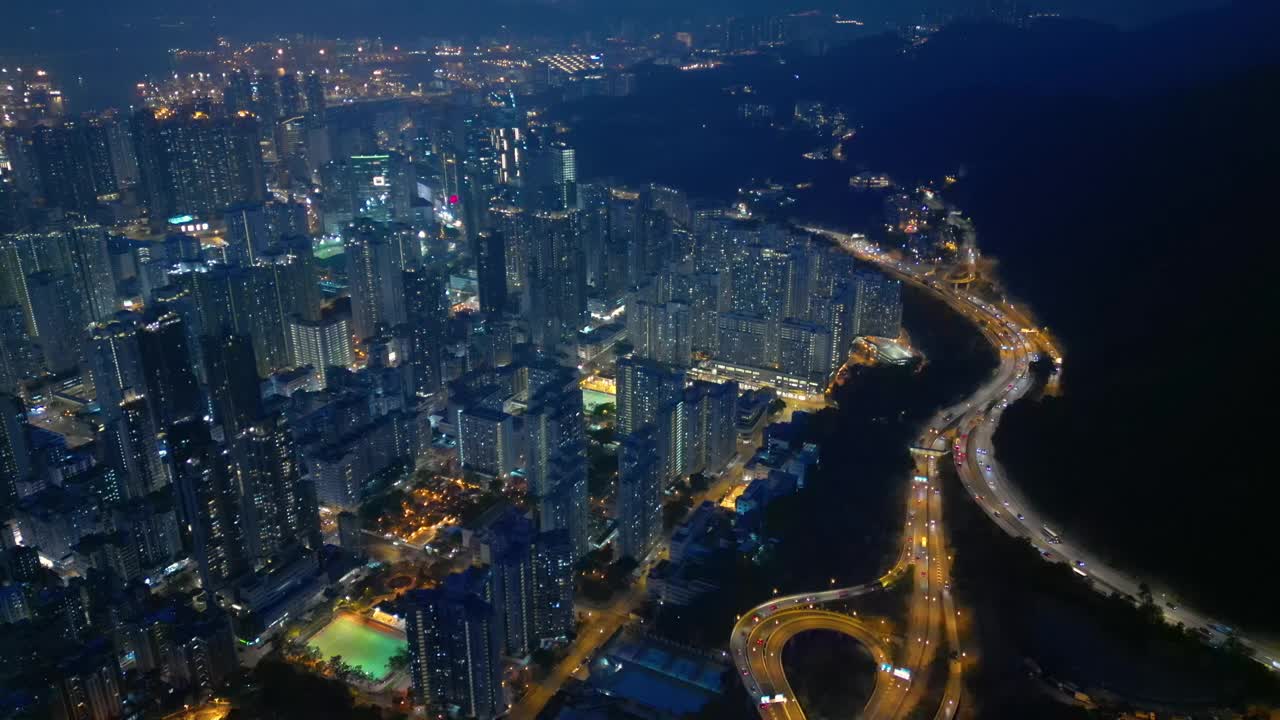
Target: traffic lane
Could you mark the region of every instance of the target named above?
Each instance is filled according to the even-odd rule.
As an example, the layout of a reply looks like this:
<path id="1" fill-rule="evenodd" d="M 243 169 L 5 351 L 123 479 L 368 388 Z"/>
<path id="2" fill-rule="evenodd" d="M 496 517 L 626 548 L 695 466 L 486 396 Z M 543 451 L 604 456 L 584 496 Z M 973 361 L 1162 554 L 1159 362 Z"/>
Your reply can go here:
<path id="1" fill-rule="evenodd" d="M 817 630 L 825 630 L 839 632 L 859 642 L 871 655 L 877 666 L 875 688 L 866 706 L 870 709 L 880 702 L 877 696 L 886 686 L 880 677 L 886 674 L 881 668 L 890 662 L 890 655 L 876 631 L 862 621 L 848 616 L 821 610 L 801 610 L 785 613 L 764 629 L 768 636 L 758 653 L 752 653 L 759 659 L 752 662 L 768 681 L 770 695 L 783 694 L 787 702 L 769 704 L 792 706 L 783 709 L 782 714 L 797 720 L 805 716 L 787 680 L 782 663 L 783 649 L 790 640 L 800 633 Z"/>

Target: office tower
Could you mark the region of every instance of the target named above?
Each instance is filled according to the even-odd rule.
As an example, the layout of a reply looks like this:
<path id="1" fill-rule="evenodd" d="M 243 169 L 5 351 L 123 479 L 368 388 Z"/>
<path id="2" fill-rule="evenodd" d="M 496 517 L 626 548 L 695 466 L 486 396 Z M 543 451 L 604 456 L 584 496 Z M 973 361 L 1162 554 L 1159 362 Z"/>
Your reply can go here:
<path id="1" fill-rule="evenodd" d="M 151 215 L 153 225 L 178 214 L 219 214 L 227 207 L 240 203 L 261 203 L 266 199 L 265 178 L 259 144 L 258 119 L 250 113 L 242 111 L 224 117 L 188 107 L 175 110 L 163 109 L 144 109 L 135 114 L 133 127 L 138 156 L 142 195 Z"/>
<path id="2" fill-rule="evenodd" d="M 295 445 L 284 413 L 269 413 L 251 423 L 230 442 L 232 465 L 239 493 L 239 516 L 247 558 L 257 567 L 268 564 L 287 548 L 300 542 L 309 547 L 316 547 L 318 532 L 318 517 L 314 495 L 301 476 Z"/>
<path id="3" fill-rule="evenodd" d="M 202 353 L 210 398 L 215 411 L 214 420 L 221 425 L 226 436 L 233 437 L 249 427 L 261 414 L 262 406 L 261 395 L 252 339 L 247 336 L 235 334 L 201 337 Z"/>
<path id="4" fill-rule="evenodd" d="M 353 218 L 365 218 L 384 223 L 409 219 L 411 198 L 414 191 L 412 176 L 403 157 L 393 154 L 360 155 L 352 156 L 346 161 L 347 189 L 350 193 Z"/>
<path id="5" fill-rule="evenodd" d="M 473 250 L 477 271 L 477 280 L 480 310 L 485 313 L 499 313 L 505 309 L 507 297 L 507 287 L 505 249 L 505 239 L 501 232 L 491 231 L 476 234 Z"/>
<path id="6" fill-rule="evenodd" d="M 403 285 L 403 268 L 398 263 L 399 259 L 385 225 L 367 220 L 357 220 L 344 231 L 348 276 L 350 287 L 352 310 L 352 332 L 356 339 L 364 340 L 388 331 L 406 320 L 406 301 Z"/>
<path id="7" fill-rule="evenodd" d="M 179 315 L 163 306 L 149 309 L 137 334 L 148 403 L 157 420 L 157 428 L 162 429 L 175 422 L 190 417 L 204 417 L 205 408 L 192 366 L 192 356 L 189 351 L 185 324 Z"/>
<path id="8" fill-rule="evenodd" d="M 403 596 L 415 704 L 442 711 L 452 706 L 463 716 L 489 720 L 506 709 L 501 686 L 500 641 L 495 627 L 493 607 L 474 589 L 475 582 L 470 571 L 449 576 L 442 587 L 413 591 Z"/>
<path id="9" fill-rule="evenodd" d="M 575 554 L 569 531 L 561 529 L 542 532 L 535 537 L 533 547 L 533 638 L 534 642 L 560 641 L 566 639 L 574 627 L 574 576 Z"/>
<path id="10" fill-rule="evenodd" d="M 31 310 L 31 324 L 36 343 L 41 347 L 44 366 L 51 374 L 62 374 L 74 370 L 79 361 L 80 351 L 77 340 L 83 321 L 82 305 L 71 278 L 65 275 L 56 275 L 48 271 L 41 271 L 28 276 L 25 280 L 25 287 Z"/>
<path id="11" fill-rule="evenodd" d="M 439 391 L 443 383 L 443 358 L 448 332 L 449 308 L 446 295 L 444 280 L 436 270 L 412 269 L 402 273 L 410 348 L 409 352 L 415 391 L 420 398 Z"/>
<path id="12" fill-rule="evenodd" d="M 855 273 L 853 281 L 854 301 L 852 334 L 856 336 L 871 336 L 895 338 L 901 333 L 902 306 L 901 301 L 901 281 L 887 277 L 877 272 L 865 270 Z"/>
<path id="13" fill-rule="evenodd" d="M 484 407 L 474 407 L 459 410 L 457 415 L 459 459 L 464 469 L 491 477 L 500 477 L 508 474 L 514 469 L 517 456 L 513 435 L 514 418 L 503 411 Z"/>
<path id="14" fill-rule="evenodd" d="M 589 552 L 587 472 L 585 430 L 581 389 L 575 372 L 560 368 L 561 379 L 545 386 L 531 396 L 524 418 L 527 438 L 526 468 L 529 490 L 536 503 L 539 527 L 541 531 L 564 530 L 569 536 L 573 562 Z"/>
<path id="15" fill-rule="evenodd" d="M 548 146 L 546 152 L 546 160 L 549 166 L 550 187 L 547 208 L 553 211 L 564 211 L 576 209 L 578 205 L 576 162 L 575 150 L 562 141 L 553 141 Z"/>
<path id="16" fill-rule="evenodd" d="M 25 407 L 21 399 L 0 389 L 0 506 L 7 506 L 19 497 L 19 488 L 24 486 L 32 471 L 31 461 L 30 430 L 27 423 Z"/>
<path id="17" fill-rule="evenodd" d="M 662 528 L 662 514 L 661 503 L 663 462 L 659 455 L 660 449 L 652 424 L 624 436 L 619 451 L 619 472 L 616 513 L 618 528 L 618 554 L 642 562 L 653 548 Z"/>
<path id="18" fill-rule="evenodd" d="M 226 243 L 225 254 L 227 263 L 248 266 L 253 264 L 257 258 L 271 243 L 272 237 L 265 207 L 260 204 L 238 204 L 226 209 L 224 216 L 226 227 Z"/>
<path id="19" fill-rule="evenodd" d="M 174 481 L 183 519 L 190 529 L 192 546 L 204 591 L 212 592 L 226 586 L 245 570 L 244 552 L 236 488 L 224 451 L 213 441 L 207 425 L 200 419 L 193 418 L 184 420 L 170 427 L 167 437 L 169 453 L 174 469 Z"/>
<path id="20" fill-rule="evenodd" d="M 328 317 L 314 321 L 293 317 L 289 324 L 290 363 L 296 367 L 312 367 L 316 378 L 312 389 L 325 389 L 326 367 L 347 367 L 352 364 L 354 357 L 351 350 L 351 340 L 350 325 L 347 319 L 331 312 Z"/>
<path id="21" fill-rule="evenodd" d="M 618 361 L 616 370 L 617 382 L 617 430 L 620 435 L 626 436 L 656 422 L 660 410 L 680 400 L 683 395 L 685 376 L 683 370 L 647 360 L 625 358 Z"/>
<path id="22" fill-rule="evenodd" d="M 584 262 L 577 212 L 538 212 L 534 216 L 526 255 L 528 310 L 532 342 L 548 349 L 575 335 L 586 322 L 586 294 Z"/>
<path id="23" fill-rule="evenodd" d="M 104 464 L 115 470 L 117 483 L 123 490 L 123 499 L 130 500 L 144 497 L 150 493 L 167 487 L 170 483 L 169 472 L 164 462 L 152 413 L 144 396 L 133 396 L 126 399 L 105 418 L 100 436 Z"/>

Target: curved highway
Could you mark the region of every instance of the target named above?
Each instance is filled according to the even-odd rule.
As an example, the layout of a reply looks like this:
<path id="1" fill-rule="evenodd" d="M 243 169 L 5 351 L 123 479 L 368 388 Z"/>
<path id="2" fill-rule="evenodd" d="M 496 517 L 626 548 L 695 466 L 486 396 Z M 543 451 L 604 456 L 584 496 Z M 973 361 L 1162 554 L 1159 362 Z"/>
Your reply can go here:
<path id="1" fill-rule="evenodd" d="M 1001 356 L 1001 378 L 1010 364 L 1017 369 L 994 393 L 975 400 L 953 446 L 953 458 L 963 484 L 985 513 L 1007 534 L 1028 538 L 1049 562 L 1065 562 L 1103 594 L 1118 592 L 1136 600 L 1141 594 L 1142 580 L 1109 566 L 1083 546 L 1060 534 L 1026 499 L 1012 483 L 993 454 L 992 438 L 1005 408 L 1033 388 L 1034 382 L 1027 372 L 1028 362 L 1047 356 L 1060 366 L 1063 358 L 1050 339 L 1031 326 L 1017 307 L 1006 301 L 998 305 L 986 303 L 964 290 L 955 289 L 933 276 L 938 268 L 901 262 L 859 239 L 822 230 L 815 230 L 837 240 L 860 258 L 873 263 L 903 280 L 934 292 L 955 310 L 977 324 Z M 1175 597 L 1149 584 L 1167 622 L 1198 630 L 1207 641 L 1219 643 L 1231 636 L 1251 651 L 1255 660 L 1272 670 L 1280 670 L 1280 648 L 1268 641 L 1235 631 L 1224 623 L 1176 601 Z"/>
<path id="2" fill-rule="evenodd" d="M 741 616 L 731 636 L 730 649 L 748 692 L 757 700 L 760 714 L 768 720 L 802 720 L 804 715 L 787 682 L 780 661 L 781 648 L 794 633 L 787 630 L 791 622 L 805 621 L 810 626 L 846 632 L 848 616 L 820 608 L 876 590 L 910 576 L 912 588 L 905 627 L 896 645 L 895 661 L 882 660 L 878 685 L 862 716 L 869 718 L 901 718 L 915 710 L 926 691 L 926 673 L 945 644 L 949 657 L 943 693 L 935 717 L 950 720 L 961 704 L 963 653 L 956 624 L 957 611 L 950 590 L 950 563 L 942 521 L 941 489 L 936 462 L 948 452 L 948 439 L 979 422 L 983 409 L 1008 399 L 1013 391 L 1026 392 L 1027 356 L 1002 348 L 998 370 L 965 401 L 939 411 L 911 448 L 916 464 L 904 520 L 904 532 L 898 559 L 879 579 L 860 585 L 776 598 L 760 605 Z M 892 273 L 931 290 L 976 322 L 982 318 L 956 295 L 917 278 L 886 257 L 845 239 L 845 246 L 861 258 L 875 262 Z M 884 649 L 849 631 L 875 654 Z M 778 660 L 774 663 L 769 648 L 777 648 Z"/>
<path id="3" fill-rule="evenodd" d="M 946 552 L 936 463 L 949 449 L 963 484 L 982 509 L 1008 534 L 1030 538 L 1047 560 L 1065 562 L 1102 592 L 1117 591 L 1136 598 L 1140 582 L 1108 567 L 1046 525 L 1009 481 L 991 452 L 991 440 L 1004 409 L 1034 387 L 1028 365 L 1044 355 L 1060 366 L 1063 359 L 1050 340 L 1032 329 L 1012 305 L 993 306 L 932 276 L 936 267 L 911 265 L 897 260 L 859 238 L 815 228 L 805 228 L 838 240 L 850 253 L 938 296 L 957 312 L 977 325 L 999 354 L 999 365 L 992 377 L 963 402 L 938 412 L 912 448 L 916 463 L 899 557 L 880 579 L 861 585 L 776 598 L 743 614 L 734 628 L 730 644 L 735 663 L 764 720 L 803 720 L 804 713 L 791 690 L 781 663 L 782 647 L 802 628 L 842 631 L 866 645 L 879 664 L 876 688 L 862 716 L 868 718 L 901 718 L 914 710 L 924 693 L 926 673 L 944 642 L 950 655 L 943 694 L 934 718 L 950 720 L 960 707 L 964 653 L 956 629 L 957 612 L 949 589 L 950 557 Z M 889 585 L 911 574 L 913 586 L 905 631 L 895 656 L 884 646 L 893 640 L 877 636 L 855 618 L 821 608 Z M 1175 603 L 1161 604 L 1169 622 L 1179 622 L 1223 636 L 1231 630 Z M 1280 652 L 1250 638 L 1238 637 L 1265 666 L 1280 669 Z"/>

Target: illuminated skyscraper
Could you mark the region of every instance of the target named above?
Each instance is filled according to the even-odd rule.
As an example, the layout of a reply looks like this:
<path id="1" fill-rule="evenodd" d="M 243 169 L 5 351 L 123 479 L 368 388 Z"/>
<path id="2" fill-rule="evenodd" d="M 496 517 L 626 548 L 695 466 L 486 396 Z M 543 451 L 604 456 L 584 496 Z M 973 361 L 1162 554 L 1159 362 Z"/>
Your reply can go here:
<path id="1" fill-rule="evenodd" d="M 116 192 L 117 183 L 113 167 L 107 126 L 99 122 L 76 122 L 52 126 L 41 125 L 32 130 L 32 149 L 43 197 L 48 204 L 65 210 L 86 213 L 96 208 L 98 196 Z"/>
<path id="2" fill-rule="evenodd" d="M 351 366 L 353 360 L 350 325 L 346 318 L 335 314 L 321 320 L 309 321 L 295 316 L 289 322 L 291 363 L 297 367 L 313 367 L 315 375 L 313 389 L 323 389 L 325 385 L 326 368 Z"/>
<path id="3" fill-rule="evenodd" d="M 901 281 L 887 277 L 875 271 L 861 271 L 855 274 L 853 282 L 854 300 L 852 334 L 856 336 L 872 336 L 894 338 L 900 334 L 902 313 L 901 294 Z"/>
<path id="4" fill-rule="evenodd" d="M 534 586 L 533 609 L 533 640 L 538 641 L 561 641 L 567 638 L 574 627 L 574 610 L 573 606 L 575 551 L 568 531 L 563 529 L 539 533 L 535 538 L 533 549 L 533 572 Z"/>
<path id="5" fill-rule="evenodd" d="M 663 463 L 659 455 L 659 446 L 653 424 L 629 434 L 622 441 L 619 452 L 619 472 L 616 514 L 618 529 L 619 554 L 641 562 L 653 548 L 662 528 L 661 495 L 662 489 Z"/>
<path id="6" fill-rule="evenodd" d="M 18 498 L 20 485 L 25 483 L 31 472 L 30 430 L 26 418 L 25 408 L 20 398 L 0 389 L 0 505 L 8 505 Z"/>
<path id="7" fill-rule="evenodd" d="M 167 439 L 175 474 L 175 485 L 183 516 L 190 525 L 193 549 L 203 588 L 208 592 L 224 587 L 245 570 L 244 552 L 235 486 L 224 451 L 210 437 L 208 427 L 202 420 L 193 418 L 171 426 Z"/>
<path id="8" fill-rule="evenodd" d="M 157 421 L 157 427 L 163 429 L 175 422 L 188 418 L 199 418 L 205 415 L 204 403 L 192 367 L 192 356 L 188 350 L 187 334 L 181 317 L 167 308 L 156 307 L 149 310 L 138 333 L 139 351 L 141 356 L 148 403 Z"/>
<path id="9" fill-rule="evenodd" d="M 625 358 L 617 362 L 617 430 L 619 435 L 626 436 L 656 422 L 663 408 L 679 401 L 683 395 L 685 380 L 684 372 L 676 368 L 651 361 Z"/>
<path id="10" fill-rule="evenodd" d="M 558 368 L 561 379 L 548 383 L 531 397 L 524 418 L 527 437 L 526 470 L 530 491 L 537 504 L 539 529 L 543 531 L 564 530 L 568 535 L 574 561 L 589 552 L 587 471 L 585 430 L 581 389 L 576 374 L 568 369 Z"/>
<path id="11" fill-rule="evenodd" d="M 132 396 L 120 403 L 106 418 L 101 438 L 105 464 L 113 469 L 123 490 L 123 500 L 140 499 L 155 491 L 167 488 L 170 483 L 168 468 L 164 462 L 152 413 L 144 396 Z"/>
<path id="12" fill-rule="evenodd" d="M 411 269 L 402 273 L 410 347 L 410 364 L 412 368 L 415 391 L 420 398 L 438 391 L 443 384 L 442 367 L 444 348 L 447 338 L 449 310 L 443 278 L 435 270 Z"/>
<path id="13" fill-rule="evenodd" d="M 107 250 L 107 233 L 101 226 L 90 224 L 73 224 L 65 232 L 70 274 L 82 299 L 86 320 L 93 322 L 104 322 L 111 319 L 117 308 L 115 286 Z"/>
<path id="14" fill-rule="evenodd" d="M 264 206 L 259 204 L 250 205 L 238 204 L 227 209 L 224 218 L 226 225 L 226 259 L 228 263 L 246 266 L 252 265 L 258 257 L 271 243 L 271 234 L 267 214 Z"/>
<path id="15" fill-rule="evenodd" d="M 348 275 L 352 305 L 352 331 L 356 338 L 363 340 L 388 331 L 406 320 L 403 270 L 385 225 L 367 220 L 358 220 L 344 231 Z"/>
<path id="16" fill-rule="evenodd" d="M 215 411 L 215 421 L 221 425 L 227 436 L 234 436 L 246 429 L 260 416 L 262 404 L 252 339 L 247 336 L 234 334 L 202 337 L 202 355 L 205 363 L 209 394 Z"/>
<path id="17" fill-rule="evenodd" d="M 489 720 L 505 710 L 501 681 L 500 649 L 501 645 L 493 606 L 486 600 L 488 579 L 476 575 L 487 575 L 487 571 L 472 570 L 449 576 L 442 587 L 412 591 L 403 597 L 407 636 L 411 659 L 410 668 L 415 704 L 442 712 L 454 706 L 463 716 Z"/>
<path id="18" fill-rule="evenodd" d="M 549 348 L 574 335 L 585 324 L 587 312 L 584 258 L 577 212 L 541 212 L 534 215 L 527 247 L 527 289 L 529 322 L 533 342 Z"/>
<path id="19" fill-rule="evenodd" d="M 142 185 L 142 195 L 150 212 L 153 226 L 177 214 L 216 214 L 237 203 L 260 203 L 265 200 L 266 192 L 257 118 L 244 110 L 223 118 L 204 110 L 187 107 L 176 110 L 162 109 L 142 109 L 134 117 L 134 133 Z"/>
<path id="20" fill-rule="evenodd" d="M 549 164 L 551 185 L 549 202 L 551 210 L 562 211 L 578 209 L 576 154 L 574 149 L 562 141 L 554 141 L 547 146 L 547 160 Z"/>
<path id="21" fill-rule="evenodd" d="M 514 420 L 512 416 L 499 410 L 483 407 L 475 407 L 457 411 L 459 459 L 464 469 L 492 477 L 504 476 L 515 468 L 516 454 L 513 433 Z"/>
<path id="22" fill-rule="evenodd" d="M 66 275 L 55 274 L 49 271 L 41 271 L 28 276 L 25 280 L 25 287 L 30 303 L 31 313 L 30 317 L 34 338 L 42 351 L 45 369 L 54 374 L 69 372 L 75 368 L 80 358 L 79 335 L 85 321 L 83 313 L 83 297 L 79 295 L 72 279 Z"/>
<path id="23" fill-rule="evenodd" d="M 248 559 L 259 567 L 279 557 L 284 550 L 299 543 L 315 548 L 318 541 L 318 518 L 314 493 L 302 477 L 294 443 L 287 421 L 282 413 L 269 413 L 250 424 L 231 441 L 231 455 L 239 496 L 239 521 L 244 537 L 244 545 Z"/>
<path id="24" fill-rule="evenodd" d="M 507 286 L 505 252 L 505 238 L 499 231 L 477 233 L 473 249 L 476 264 L 479 300 L 481 311 L 487 313 L 498 313 L 505 309 L 507 297 Z"/>
<path id="25" fill-rule="evenodd" d="M 410 200 L 413 191 L 411 175 L 403 158 L 395 154 L 354 155 L 347 160 L 348 187 L 352 197 L 352 213 L 354 218 L 366 218 L 383 223 L 408 219 L 410 212 Z"/>

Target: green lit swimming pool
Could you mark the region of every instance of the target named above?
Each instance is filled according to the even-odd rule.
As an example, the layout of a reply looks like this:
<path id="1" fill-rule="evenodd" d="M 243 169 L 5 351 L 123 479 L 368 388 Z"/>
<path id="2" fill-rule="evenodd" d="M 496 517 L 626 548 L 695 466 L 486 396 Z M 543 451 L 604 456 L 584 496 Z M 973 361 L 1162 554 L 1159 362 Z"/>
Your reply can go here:
<path id="1" fill-rule="evenodd" d="M 344 662 L 377 679 L 383 679 L 389 672 L 389 659 L 406 647 L 406 642 L 402 635 L 393 629 L 349 613 L 341 613 L 308 641 L 308 645 L 317 649 L 324 660 L 340 654 Z"/>

